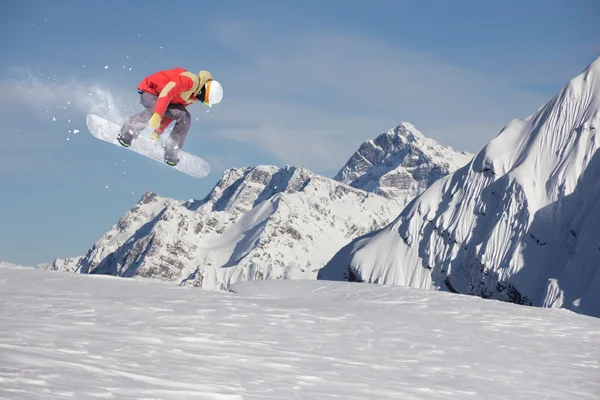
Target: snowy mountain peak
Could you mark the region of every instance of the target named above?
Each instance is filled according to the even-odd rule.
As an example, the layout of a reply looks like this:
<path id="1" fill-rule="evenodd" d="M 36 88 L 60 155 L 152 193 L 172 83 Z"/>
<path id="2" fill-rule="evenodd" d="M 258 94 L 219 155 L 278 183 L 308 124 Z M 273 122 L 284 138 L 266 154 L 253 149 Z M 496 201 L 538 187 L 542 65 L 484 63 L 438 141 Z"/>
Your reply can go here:
<path id="1" fill-rule="evenodd" d="M 393 137 L 397 136 L 406 138 L 409 141 L 414 141 L 418 140 L 425 141 L 430 140 L 423 135 L 420 131 L 416 129 L 414 125 L 408 122 L 402 122 L 401 124 L 394 128 L 380 135 L 380 137 L 387 136 Z"/>
<path id="2" fill-rule="evenodd" d="M 373 192 L 404 204 L 415 196 L 423 191 L 441 177 L 463 166 L 472 158 L 472 154 L 458 152 L 449 147 L 440 145 L 434 140 L 426 137 L 410 123 L 405 122 L 381 134 L 376 139 L 365 141 L 337 174 L 334 179 L 369 192 Z"/>
<path id="3" fill-rule="evenodd" d="M 233 211 L 244 213 L 249 211 L 258 204 L 269 199 L 278 194 L 287 193 L 295 193 L 301 191 L 314 191 L 318 192 L 326 187 L 330 189 L 332 185 L 337 187 L 339 184 L 328 179 L 315 174 L 305 168 L 297 166 L 288 166 L 281 168 L 270 165 L 261 165 L 254 167 L 238 168 L 227 170 L 214 188 L 209 194 L 203 203 L 198 203 L 195 207 L 190 204 L 189 208 L 196 209 L 202 204 L 209 204 L 212 211 Z"/>
<path id="4" fill-rule="evenodd" d="M 475 159 L 473 168 L 497 179 L 518 184 L 518 190 L 524 192 L 531 219 L 536 211 L 572 192 L 577 185 L 583 171 L 594 154 L 600 108 L 600 56 L 579 75 L 573 79 L 549 101 L 529 118 L 513 121 L 505 127 L 499 135 L 491 141 Z M 544 182 L 544 190 L 540 190 L 537 184 Z"/>
<path id="5" fill-rule="evenodd" d="M 597 131 L 600 124 L 600 57 L 584 71 L 572 80 L 540 109 L 527 118 L 510 122 L 468 165 L 437 181 L 403 210 L 396 220 L 380 231 L 357 239 L 340 251 L 320 273 L 321 279 L 344 279 L 442 289 L 523 304 L 568 308 L 579 312 L 600 316 L 600 271 L 597 261 L 600 256 L 600 188 L 600 136 Z"/>

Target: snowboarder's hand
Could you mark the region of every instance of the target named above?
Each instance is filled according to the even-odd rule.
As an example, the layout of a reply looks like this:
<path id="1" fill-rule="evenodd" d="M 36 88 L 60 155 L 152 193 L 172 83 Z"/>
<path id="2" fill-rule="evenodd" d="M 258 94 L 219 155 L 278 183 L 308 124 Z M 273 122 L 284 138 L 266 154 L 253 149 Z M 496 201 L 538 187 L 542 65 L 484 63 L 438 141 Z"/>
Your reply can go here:
<path id="1" fill-rule="evenodd" d="M 152 117 L 150 118 L 149 125 L 151 128 L 155 130 L 159 128 L 161 121 L 161 116 L 157 113 L 153 113 Z"/>
<path id="2" fill-rule="evenodd" d="M 158 143 L 160 136 L 160 135 L 157 131 L 153 131 L 150 136 L 151 139 L 155 144 Z"/>

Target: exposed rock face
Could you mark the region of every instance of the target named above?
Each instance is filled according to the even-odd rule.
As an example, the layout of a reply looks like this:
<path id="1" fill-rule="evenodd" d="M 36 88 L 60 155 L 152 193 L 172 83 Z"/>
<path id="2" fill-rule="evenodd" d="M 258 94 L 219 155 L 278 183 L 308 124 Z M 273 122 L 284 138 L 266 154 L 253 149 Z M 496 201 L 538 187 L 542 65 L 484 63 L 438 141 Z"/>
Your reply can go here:
<path id="1" fill-rule="evenodd" d="M 439 145 L 436 141 L 427 138 L 411 124 L 406 122 L 380 135 L 375 139 L 364 142 L 334 178 L 357 188 L 384 196 L 404 205 L 426 189 L 437 180 L 465 165 L 472 159 L 472 154 L 458 152 L 449 147 Z"/>

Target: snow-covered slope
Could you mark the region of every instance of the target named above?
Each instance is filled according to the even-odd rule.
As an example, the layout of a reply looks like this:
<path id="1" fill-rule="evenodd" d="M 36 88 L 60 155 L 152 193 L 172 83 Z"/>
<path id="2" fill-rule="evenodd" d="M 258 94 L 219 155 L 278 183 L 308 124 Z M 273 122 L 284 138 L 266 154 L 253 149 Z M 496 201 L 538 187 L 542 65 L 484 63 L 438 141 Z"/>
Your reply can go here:
<path id="1" fill-rule="evenodd" d="M 357 188 L 384 196 L 405 205 L 417 195 L 421 193 L 435 181 L 467 164 L 474 155 L 456 151 L 450 147 L 442 146 L 432 139 L 427 138 L 410 123 L 405 122 L 400 125 L 380 135 L 375 139 L 364 142 L 334 178 Z"/>
<path id="2" fill-rule="evenodd" d="M 317 271 L 343 245 L 354 238 L 385 225 L 401 210 L 397 204 L 386 199 L 314 174 L 303 168 L 289 167 L 280 169 L 272 165 L 228 170 L 206 199 L 186 202 L 163 198 L 153 193 L 146 193 L 140 202 L 120 219 L 90 250 L 77 264 L 78 271 L 85 273 L 151 277 L 174 282 L 209 288 L 226 289 L 232 282 L 256 279 L 300 278 L 315 279 Z"/>
<path id="3" fill-rule="evenodd" d="M 232 293 L 188 289 L 149 280 L 55 273 L 34 269 L 0 268 L 0 399 L 213 399 L 226 400 L 337 399 L 368 400 L 409 399 L 503 399 L 598 399 L 600 350 L 597 344 L 600 320 L 558 310 L 524 307 L 472 297 L 406 288 L 336 282 L 302 281 L 265 281 L 234 284 Z"/>
<path id="4" fill-rule="evenodd" d="M 82 259 L 81 255 L 76 257 L 62 258 L 55 259 L 52 263 L 42 263 L 37 265 L 36 268 L 54 271 L 67 272 L 76 272 L 79 267 L 79 263 Z"/>
<path id="5" fill-rule="evenodd" d="M 16 264 L 5 261 L 0 261 L 0 266 L 2 266 L 12 268 L 31 268 L 29 267 L 24 265 Z"/>
<path id="6" fill-rule="evenodd" d="M 397 219 L 381 230 L 357 239 L 342 249 L 319 274 L 320 279 L 354 279 L 362 281 L 412 286 L 422 288 L 441 288 L 474 295 L 546 307 L 564 307 L 591 315 L 600 316 L 600 169 L 600 61 L 600 57 L 535 113 L 526 119 L 511 121 L 467 166 L 439 180 L 403 210 Z"/>

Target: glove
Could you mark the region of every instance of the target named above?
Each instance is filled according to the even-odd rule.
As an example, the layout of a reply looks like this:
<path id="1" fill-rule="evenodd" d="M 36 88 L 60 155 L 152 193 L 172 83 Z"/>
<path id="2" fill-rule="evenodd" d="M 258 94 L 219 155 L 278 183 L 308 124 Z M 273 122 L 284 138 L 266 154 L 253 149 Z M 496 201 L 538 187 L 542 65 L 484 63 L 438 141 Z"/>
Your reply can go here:
<path id="1" fill-rule="evenodd" d="M 157 113 L 153 113 L 152 117 L 150 118 L 149 125 L 151 128 L 155 130 L 159 128 L 161 121 L 161 116 Z"/>

